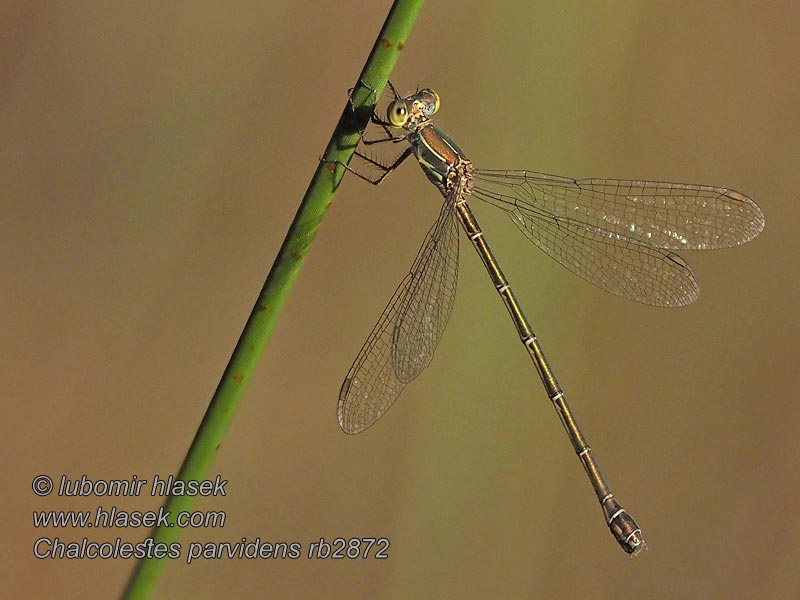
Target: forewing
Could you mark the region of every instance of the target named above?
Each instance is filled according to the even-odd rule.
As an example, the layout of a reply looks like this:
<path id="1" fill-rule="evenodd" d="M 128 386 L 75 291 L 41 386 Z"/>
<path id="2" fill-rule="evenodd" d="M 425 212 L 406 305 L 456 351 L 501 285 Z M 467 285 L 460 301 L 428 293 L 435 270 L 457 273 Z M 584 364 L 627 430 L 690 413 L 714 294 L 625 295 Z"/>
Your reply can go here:
<path id="1" fill-rule="evenodd" d="M 578 180 L 528 171 L 476 171 L 474 195 L 504 210 L 524 234 L 536 245 L 579 276 L 609 292 L 633 300 L 657 306 L 681 306 L 693 302 L 699 296 L 699 287 L 689 265 L 671 249 L 693 250 L 723 248 L 745 243 L 760 233 L 764 226 L 764 218 L 758 206 L 749 198 L 733 190 L 703 185 L 609 179 L 588 179 Z"/>
<path id="2" fill-rule="evenodd" d="M 458 253 L 458 232 L 451 203 L 447 200 L 443 205 L 437 221 L 428 233 L 408 275 L 402 281 L 358 355 L 341 388 L 338 406 L 338 418 L 341 428 L 348 434 L 359 433 L 374 424 L 392 405 L 408 382 L 413 380 L 430 362 L 451 314 L 457 283 Z"/>
<path id="3" fill-rule="evenodd" d="M 711 186 L 678 183 L 595 178 L 578 180 L 529 171 L 477 171 L 475 184 L 483 193 L 484 199 L 508 210 L 515 208 L 562 222 L 569 222 L 606 236 L 615 236 L 652 247 L 668 250 L 697 250 L 723 248 L 742 244 L 757 236 L 764 228 L 764 215 L 752 199 L 734 190 Z"/>

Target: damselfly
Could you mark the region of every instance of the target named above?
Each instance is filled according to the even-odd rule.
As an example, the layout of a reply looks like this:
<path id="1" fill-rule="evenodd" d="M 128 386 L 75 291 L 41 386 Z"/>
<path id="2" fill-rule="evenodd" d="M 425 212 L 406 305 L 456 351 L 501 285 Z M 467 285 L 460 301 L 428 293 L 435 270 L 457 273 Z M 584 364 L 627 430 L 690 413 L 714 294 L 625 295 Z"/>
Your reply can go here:
<path id="1" fill-rule="evenodd" d="M 364 143 L 407 142 L 408 146 L 391 166 L 356 153 L 382 173 L 376 179 L 353 172 L 376 185 L 413 153 L 427 177 L 445 197 L 437 219 L 428 233 L 407 276 L 402 281 L 355 360 L 341 388 L 338 405 L 338 421 L 345 433 L 358 434 L 374 424 L 390 407 L 402 391 L 430 362 L 450 316 L 456 289 L 459 245 L 456 218 L 472 242 L 505 306 L 580 459 L 597 496 L 609 528 L 624 551 L 634 556 L 646 546 L 636 521 L 612 495 L 538 341 L 469 206 L 466 199 L 471 195 L 504 211 L 531 242 L 574 273 L 605 290 L 625 298 L 657 306 L 683 306 L 696 300 L 700 290 L 690 266 L 672 250 L 705 250 L 741 245 L 758 235 L 764 227 L 763 213 L 751 199 L 731 189 L 700 185 L 617 179 L 572 179 L 529 171 L 489 171 L 476 169 L 455 142 L 430 122 L 440 105 L 439 95 L 427 88 L 402 98 L 390 84 L 395 99 L 389 104 L 385 121 L 373 114 L 372 121 L 383 128 L 384 137 Z M 403 132 L 394 136 L 392 127 Z"/>

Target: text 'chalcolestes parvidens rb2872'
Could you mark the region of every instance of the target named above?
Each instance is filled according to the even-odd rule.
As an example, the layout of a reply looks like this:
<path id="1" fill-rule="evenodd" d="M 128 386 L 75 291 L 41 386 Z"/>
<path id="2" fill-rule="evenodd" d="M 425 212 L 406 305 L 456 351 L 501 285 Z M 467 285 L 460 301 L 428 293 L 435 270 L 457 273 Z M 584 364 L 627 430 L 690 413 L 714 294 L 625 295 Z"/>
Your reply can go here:
<path id="1" fill-rule="evenodd" d="M 452 139 L 433 125 L 430 119 L 439 108 L 440 99 L 434 90 L 424 89 L 404 98 L 389 84 L 395 99 L 389 104 L 386 120 L 373 116 L 372 121 L 381 126 L 385 137 L 363 143 L 408 142 L 408 146 L 391 166 L 356 153 L 382 173 L 375 179 L 353 172 L 376 185 L 413 153 L 426 176 L 445 198 L 433 227 L 429 230 L 409 273 L 402 281 L 355 360 L 341 388 L 338 405 L 338 421 L 345 433 L 356 434 L 373 425 L 391 406 L 407 383 L 415 379 L 431 360 L 451 313 L 456 289 L 459 244 L 456 217 L 475 248 L 503 302 L 580 459 L 599 500 L 607 525 L 624 551 L 634 556 L 646 547 L 640 527 L 611 493 L 536 337 L 467 202 L 471 195 L 504 211 L 530 241 L 574 273 L 605 290 L 622 297 L 657 306 L 683 306 L 696 300 L 700 290 L 690 266 L 672 250 L 703 250 L 738 246 L 756 237 L 764 227 L 763 213 L 749 197 L 730 189 L 701 185 L 617 179 L 573 179 L 522 170 L 477 170 Z"/>

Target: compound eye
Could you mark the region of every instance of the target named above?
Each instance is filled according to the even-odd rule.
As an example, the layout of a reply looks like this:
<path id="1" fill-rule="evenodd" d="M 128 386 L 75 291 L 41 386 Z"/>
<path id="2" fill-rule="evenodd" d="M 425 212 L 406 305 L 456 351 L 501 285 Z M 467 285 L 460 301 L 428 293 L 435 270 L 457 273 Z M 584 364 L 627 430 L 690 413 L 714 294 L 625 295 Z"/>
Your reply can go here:
<path id="1" fill-rule="evenodd" d="M 408 122 L 409 112 L 405 102 L 397 100 L 390 103 L 390 104 L 387 110 L 387 119 L 393 126 L 402 127 Z"/>
<path id="2" fill-rule="evenodd" d="M 423 103 L 423 107 L 422 111 L 425 116 L 429 118 L 438 111 L 440 104 L 440 99 L 438 94 L 432 89 L 427 88 L 420 91 L 416 94 L 417 99 Z"/>

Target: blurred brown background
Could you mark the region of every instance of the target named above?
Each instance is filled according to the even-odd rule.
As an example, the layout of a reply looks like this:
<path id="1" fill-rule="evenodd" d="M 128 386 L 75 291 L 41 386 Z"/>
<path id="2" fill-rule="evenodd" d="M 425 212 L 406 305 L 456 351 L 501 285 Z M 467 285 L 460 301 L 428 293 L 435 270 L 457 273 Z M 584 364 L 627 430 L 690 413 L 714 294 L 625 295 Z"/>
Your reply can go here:
<path id="1" fill-rule="evenodd" d="M 743 248 L 687 255 L 703 285 L 703 297 L 685 310 L 655 309 L 611 297 L 568 273 L 529 244 L 502 214 L 484 205 L 475 209 L 558 374 L 612 488 L 641 523 L 651 550 L 630 562 L 611 538 L 582 470 L 476 255 L 462 243 L 460 290 L 450 325 L 433 363 L 378 425 L 357 438 L 341 434 L 335 419 L 336 398 L 343 377 L 435 217 L 441 198 L 412 163 L 377 190 L 349 176 L 339 191 L 213 468 L 229 481 L 226 498 L 200 500 L 195 508 L 227 512 L 225 529 L 184 531 L 181 542 L 254 540 L 310 543 L 322 537 L 388 537 L 390 560 L 214 560 L 169 563 L 154 598 L 466 598 L 511 597 L 786 598 L 800 587 L 799 459 L 798 334 L 800 110 L 800 10 L 794 2 L 481 2 L 429 2 L 392 78 L 401 90 L 433 86 L 444 101 L 438 121 L 482 168 L 526 168 L 565 175 L 664 179 L 731 186 L 756 198 L 767 216 L 763 236 Z M 31 510 L 157 509 L 158 498 L 37 498 L 29 487 L 36 474 L 103 479 L 167 477 L 181 461 L 390 3 L 3 2 L 0 83 L 0 235 L 3 433 L 7 465 L 2 492 L 3 579 L 13 598 L 110 598 L 118 595 L 135 563 L 121 560 L 35 560 L 31 548 L 38 537 L 140 541 L 146 530 L 35 530 Z"/>

